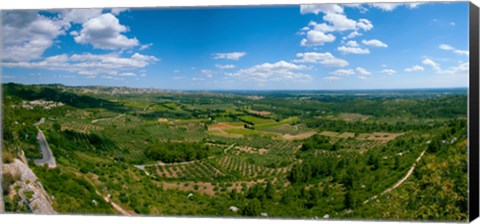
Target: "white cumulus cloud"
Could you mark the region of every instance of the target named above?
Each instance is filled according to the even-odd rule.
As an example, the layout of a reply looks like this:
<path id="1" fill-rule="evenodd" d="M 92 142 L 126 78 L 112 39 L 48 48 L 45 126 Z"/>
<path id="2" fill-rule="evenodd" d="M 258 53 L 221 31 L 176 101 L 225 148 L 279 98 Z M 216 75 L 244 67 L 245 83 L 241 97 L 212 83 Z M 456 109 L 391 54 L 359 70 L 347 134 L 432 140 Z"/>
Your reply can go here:
<path id="1" fill-rule="evenodd" d="M 321 64 L 326 66 L 339 67 L 344 67 L 349 65 L 349 64 L 346 60 L 340 59 L 336 57 L 329 52 L 324 53 L 312 52 L 307 52 L 303 53 L 297 53 L 296 56 L 300 59 L 295 59 L 294 62 L 301 63 L 316 63 Z"/>
<path id="2" fill-rule="evenodd" d="M 454 52 L 456 54 L 468 56 L 469 55 L 469 51 L 467 50 L 460 50 L 453 47 L 449 45 L 445 44 L 441 44 L 440 43 L 439 48 L 443 50 L 450 51 Z"/>
<path id="3" fill-rule="evenodd" d="M 362 42 L 364 45 L 378 47 L 384 47 L 384 48 L 388 47 L 388 45 L 379 40 L 375 39 L 371 39 L 373 40 L 362 40 Z"/>
<path id="4" fill-rule="evenodd" d="M 235 68 L 235 65 L 229 64 L 222 64 L 224 65 L 220 64 L 215 64 L 215 67 L 221 69 L 231 69 Z"/>
<path id="5" fill-rule="evenodd" d="M 144 50 L 149 48 L 154 45 L 152 44 L 154 43 L 148 43 L 150 44 L 145 44 L 140 46 L 139 50 Z"/>
<path id="6" fill-rule="evenodd" d="M 80 24 L 87 22 L 89 19 L 100 16 L 102 13 L 102 9 L 67 9 L 63 10 L 60 10 L 60 12 L 59 17 L 67 22 L 70 22 Z"/>
<path id="7" fill-rule="evenodd" d="M 338 31 L 355 30 L 357 27 L 357 21 L 348 18 L 346 15 L 342 14 L 338 14 L 328 13 L 323 17 L 324 21 L 325 21 L 331 24 L 332 25 L 328 25 L 325 23 L 319 24 L 319 29 L 322 29 L 327 32 Z M 365 27 L 363 21 L 361 26 Z M 323 27 L 323 29 L 321 25 L 325 25 Z"/>
<path id="8" fill-rule="evenodd" d="M 129 9 L 127 8 L 113 8 L 112 10 L 111 8 L 111 13 L 114 15 L 118 15 L 122 13 L 123 12 L 129 11 Z"/>
<path id="9" fill-rule="evenodd" d="M 405 72 L 419 72 L 424 71 L 424 67 L 417 65 L 415 65 L 411 67 L 405 69 Z"/>
<path id="10" fill-rule="evenodd" d="M 29 62 L 9 62 L 3 63 L 3 66 L 17 68 L 30 68 L 43 69 L 55 71 L 65 71 L 94 77 L 100 74 L 118 76 L 133 76 L 131 75 L 125 75 L 146 67 L 146 66 L 159 60 L 159 59 L 153 56 L 144 55 L 136 53 L 129 57 L 122 57 L 118 54 L 114 53 L 110 54 L 97 54 L 86 53 L 82 54 L 75 54 L 71 55 L 63 54 L 48 57 L 42 60 Z"/>
<path id="11" fill-rule="evenodd" d="M 453 50 L 455 49 L 451 46 L 446 44 L 440 44 L 439 47 L 440 49 L 445 50 Z"/>
<path id="12" fill-rule="evenodd" d="M 431 66 L 434 70 L 439 71 L 441 70 L 440 65 L 431 59 L 429 58 L 425 58 L 422 62 L 422 64 L 426 65 Z"/>
<path id="13" fill-rule="evenodd" d="M 122 34 L 129 29 L 125 26 L 120 24 L 118 19 L 114 15 L 110 13 L 106 13 L 99 16 L 90 19 L 86 22 L 82 24 L 82 28 L 79 33 L 75 32 L 71 33 L 74 37 L 75 42 L 82 44 L 91 44 L 94 48 L 103 49 L 110 49 L 110 50 L 122 48 L 123 49 L 128 48 L 139 45 L 139 41 L 135 38 L 129 38 Z"/>
<path id="14" fill-rule="evenodd" d="M 461 62 L 456 66 L 452 66 L 446 69 L 441 68 L 440 64 L 436 62 L 429 58 L 425 58 L 422 62 L 423 64 L 428 65 L 438 74 L 453 75 L 467 75 L 469 71 L 469 63 L 467 62 Z"/>
<path id="15" fill-rule="evenodd" d="M 243 57 L 247 55 L 247 53 L 245 52 L 232 52 L 228 53 L 217 53 L 213 54 L 213 58 L 216 59 L 223 59 L 234 60 L 238 60 Z"/>
<path id="16" fill-rule="evenodd" d="M 329 42 L 333 42 L 336 38 L 333 34 L 327 34 L 322 31 L 318 30 L 311 30 L 307 32 L 307 37 L 301 40 L 301 45 L 304 46 L 319 46 L 324 45 L 324 44 Z"/>
<path id="17" fill-rule="evenodd" d="M 364 68 L 362 67 L 357 67 L 355 70 L 359 73 L 364 76 L 367 75 L 371 75 L 371 72 L 370 72 Z"/>
<path id="18" fill-rule="evenodd" d="M 341 46 L 336 49 L 340 51 L 341 52 L 347 54 L 368 54 L 370 53 L 369 49 L 357 47 L 353 47 Z"/>
<path id="19" fill-rule="evenodd" d="M 461 55 L 469 56 L 469 51 L 467 50 L 460 50 L 456 49 L 455 48 L 454 53 Z"/>
<path id="20" fill-rule="evenodd" d="M 310 13 L 317 14 L 321 12 L 324 13 L 343 13 L 343 7 L 339 6 L 341 5 L 333 4 L 311 4 L 309 5 L 302 5 L 300 6 L 300 10 L 301 14 L 306 14 Z"/>
<path id="21" fill-rule="evenodd" d="M 389 75 L 393 75 L 397 73 L 395 70 L 391 69 L 383 69 L 381 72 L 381 73 Z"/>
<path id="22" fill-rule="evenodd" d="M 337 76 L 348 76 L 356 74 L 354 73 L 356 72 L 352 69 L 340 69 L 336 70 L 330 73 L 331 74 Z"/>
<path id="23" fill-rule="evenodd" d="M 118 76 L 127 77 L 135 77 L 138 75 L 136 73 L 130 72 L 124 72 L 126 73 L 122 73 L 118 74 Z"/>
<path id="24" fill-rule="evenodd" d="M 417 8 L 420 5 L 425 3 L 373 3 L 375 4 L 370 4 L 370 6 L 381 9 L 381 10 L 386 11 L 392 11 L 396 8 L 400 6 L 405 6 L 411 9 Z"/>
<path id="25" fill-rule="evenodd" d="M 36 11 L 6 11 L 1 13 L 2 19 L 2 37 L 3 41 L 2 46 L 2 61 L 29 61 L 35 59 L 39 59 L 43 54 L 45 50 L 49 48 L 54 44 L 54 40 L 59 36 L 65 34 L 65 30 L 69 28 L 70 24 L 58 19 L 51 19 L 41 15 Z"/>
<path id="26" fill-rule="evenodd" d="M 355 40 L 351 40 L 347 42 L 346 45 L 352 47 L 359 47 L 360 46 Z"/>
<path id="27" fill-rule="evenodd" d="M 342 39 L 346 40 L 347 39 L 352 39 L 358 36 L 362 36 L 362 34 L 357 31 L 354 31 L 352 32 L 348 35 L 343 37 Z"/>
<path id="28" fill-rule="evenodd" d="M 453 75 L 468 75 L 469 71 L 469 64 L 468 62 L 466 63 L 460 63 L 459 65 L 450 67 L 449 68 L 444 70 L 440 70 L 438 73 L 442 74 Z"/>
<path id="29" fill-rule="evenodd" d="M 301 82 L 305 81 L 312 80 L 312 76 L 300 72 L 309 68 L 303 65 L 299 65 L 291 63 L 284 61 L 279 61 L 275 63 L 265 63 L 261 64 L 248 68 L 239 70 L 238 72 L 232 73 L 226 73 L 225 75 L 229 77 L 234 77 L 246 81 L 266 82 L 267 81 L 290 81 Z"/>
<path id="30" fill-rule="evenodd" d="M 336 37 L 333 33 L 336 32 L 353 31 L 347 36 L 342 39 L 351 38 L 361 35 L 358 31 L 360 30 L 367 31 L 373 29 L 373 24 L 369 20 L 362 18 L 354 20 L 346 16 L 343 11 L 343 6 L 332 4 L 322 4 L 320 5 L 303 5 L 299 8 L 302 14 L 311 13 L 317 14 L 322 13 L 324 14 L 322 18 L 324 22 L 320 23 L 313 21 L 310 22 L 307 27 L 303 27 L 299 33 L 306 36 L 301 41 L 301 46 L 319 46 L 335 41 Z"/>

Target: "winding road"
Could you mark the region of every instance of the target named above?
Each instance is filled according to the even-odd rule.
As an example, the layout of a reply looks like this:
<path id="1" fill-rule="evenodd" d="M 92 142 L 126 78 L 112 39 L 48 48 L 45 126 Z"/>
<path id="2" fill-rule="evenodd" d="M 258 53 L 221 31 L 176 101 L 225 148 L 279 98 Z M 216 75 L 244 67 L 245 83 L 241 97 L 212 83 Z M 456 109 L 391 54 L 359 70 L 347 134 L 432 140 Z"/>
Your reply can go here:
<path id="1" fill-rule="evenodd" d="M 44 164 L 48 164 L 48 167 L 51 168 L 56 168 L 57 165 L 56 164 L 55 158 L 42 131 L 38 128 L 38 131 L 37 138 L 39 142 L 42 153 L 42 158 L 40 159 L 35 159 L 34 162 L 37 166 L 43 166 Z"/>

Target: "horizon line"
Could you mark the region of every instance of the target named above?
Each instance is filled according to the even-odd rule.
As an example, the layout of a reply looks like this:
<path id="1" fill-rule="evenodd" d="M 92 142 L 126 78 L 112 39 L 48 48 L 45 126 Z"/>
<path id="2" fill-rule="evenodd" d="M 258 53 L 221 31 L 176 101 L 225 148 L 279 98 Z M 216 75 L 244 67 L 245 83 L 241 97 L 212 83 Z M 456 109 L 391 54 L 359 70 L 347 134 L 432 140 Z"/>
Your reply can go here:
<path id="1" fill-rule="evenodd" d="M 145 89 L 153 89 L 167 91 L 266 91 L 264 92 L 271 91 L 367 91 L 390 90 L 428 90 L 449 89 L 469 89 L 469 86 L 463 87 L 417 87 L 407 88 L 409 87 L 403 88 L 379 88 L 357 89 L 162 89 L 158 87 L 141 87 L 119 86 L 97 85 L 67 85 L 59 83 L 32 84 L 28 84 L 13 82 L 8 82 L 6 83 L 2 81 L 3 85 L 11 83 L 15 84 L 28 85 L 32 86 L 35 85 L 39 86 L 40 85 L 56 85 L 68 87 L 80 88 L 84 87 L 88 87 L 117 88 Z"/>

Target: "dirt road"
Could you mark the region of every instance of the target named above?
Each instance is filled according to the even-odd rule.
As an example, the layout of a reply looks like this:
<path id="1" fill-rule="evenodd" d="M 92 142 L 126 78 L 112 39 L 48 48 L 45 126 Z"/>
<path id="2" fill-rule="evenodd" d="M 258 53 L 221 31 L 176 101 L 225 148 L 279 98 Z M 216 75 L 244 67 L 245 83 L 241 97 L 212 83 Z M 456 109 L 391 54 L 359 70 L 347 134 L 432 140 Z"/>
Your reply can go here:
<path id="1" fill-rule="evenodd" d="M 120 206 L 112 201 L 110 201 L 110 199 L 106 196 L 101 195 L 96 189 L 95 192 L 95 193 L 103 198 L 105 201 L 106 202 L 112 205 L 113 208 L 122 214 L 126 216 L 131 216 L 131 214 L 125 210 Z"/>
<path id="2" fill-rule="evenodd" d="M 363 204 L 366 204 L 371 201 L 375 199 L 380 195 L 382 195 L 391 191 L 402 185 L 412 174 L 417 164 L 423 156 L 426 151 L 425 149 L 419 156 L 409 170 L 406 175 L 391 187 L 385 190 L 381 193 L 370 198 L 363 202 Z"/>
<path id="3" fill-rule="evenodd" d="M 192 164 L 196 162 L 199 162 L 205 160 L 214 158 L 216 156 L 209 156 L 211 157 L 204 158 L 204 159 L 188 161 L 186 162 L 179 162 L 169 163 L 165 163 L 161 161 L 158 161 L 158 163 L 152 164 L 135 165 L 133 166 L 139 169 L 144 170 L 146 166 L 147 167 L 165 166 L 174 165 L 179 165 Z"/>

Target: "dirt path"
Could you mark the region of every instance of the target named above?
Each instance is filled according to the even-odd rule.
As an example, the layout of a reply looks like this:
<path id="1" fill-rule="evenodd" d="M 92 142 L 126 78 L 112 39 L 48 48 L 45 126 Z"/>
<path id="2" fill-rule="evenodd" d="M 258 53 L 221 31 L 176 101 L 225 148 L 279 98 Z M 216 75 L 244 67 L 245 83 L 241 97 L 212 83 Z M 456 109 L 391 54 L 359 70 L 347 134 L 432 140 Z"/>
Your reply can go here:
<path id="1" fill-rule="evenodd" d="M 109 120 L 114 119 L 121 118 L 119 117 L 125 116 L 125 114 L 121 114 L 115 117 L 103 118 L 96 119 L 91 121 L 92 124 L 97 123 L 99 121 Z"/>
<path id="2" fill-rule="evenodd" d="M 134 167 L 139 168 L 137 169 L 145 170 L 145 167 L 153 167 L 162 166 L 179 165 L 192 164 L 196 162 L 201 162 L 201 161 L 214 158 L 216 156 L 211 156 L 200 160 L 196 160 L 184 162 L 168 163 L 164 163 L 160 161 L 157 162 L 159 163 L 153 164 L 148 164 L 138 165 L 134 165 Z"/>
<path id="3" fill-rule="evenodd" d="M 226 152 L 235 146 L 235 142 L 234 144 L 230 145 L 228 148 L 224 149 L 224 153 L 228 153 Z"/>
<path id="4" fill-rule="evenodd" d="M 402 185 L 412 174 L 417 164 L 423 156 L 426 151 L 425 149 L 419 156 L 409 170 L 406 175 L 391 187 L 385 190 L 381 193 L 370 198 L 363 202 L 363 204 L 366 204 L 371 201 L 375 199 L 380 195 L 382 195 L 391 191 Z"/>
<path id="5" fill-rule="evenodd" d="M 95 185 L 90 178 L 86 175 L 73 171 L 77 175 L 82 177 L 91 184 L 94 188 L 95 189 L 95 193 L 99 196 L 106 202 L 111 205 L 117 211 L 126 216 L 130 216 L 136 213 L 131 213 L 125 210 L 120 206 L 112 201 L 110 201 L 109 197 L 103 195 L 96 189 Z"/>
<path id="6" fill-rule="evenodd" d="M 32 125 L 37 126 L 45 123 L 45 118 L 43 117 L 36 123 Z"/>
<path id="7" fill-rule="evenodd" d="M 316 134 L 318 132 L 314 131 L 309 131 L 307 132 L 306 132 L 295 135 L 286 134 L 282 135 L 282 138 L 286 140 L 290 140 L 305 139 L 310 137 Z"/>
<path id="8" fill-rule="evenodd" d="M 302 148 L 303 144 L 301 144 L 295 148 L 294 149 L 294 153 L 296 153 Z"/>
<path id="9" fill-rule="evenodd" d="M 106 196 L 101 195 L 99 191 L 98 193 L 98 190 L 95 190 L 95 193 L 103 198 L 105 202 L 106 202 L 112 205 L 113 208 L 122 214 L 126 216 L 131 216 L 131 214 L 125 210 L 120 206 L 112 201 L 110 201 L 110 199 Z"/>

